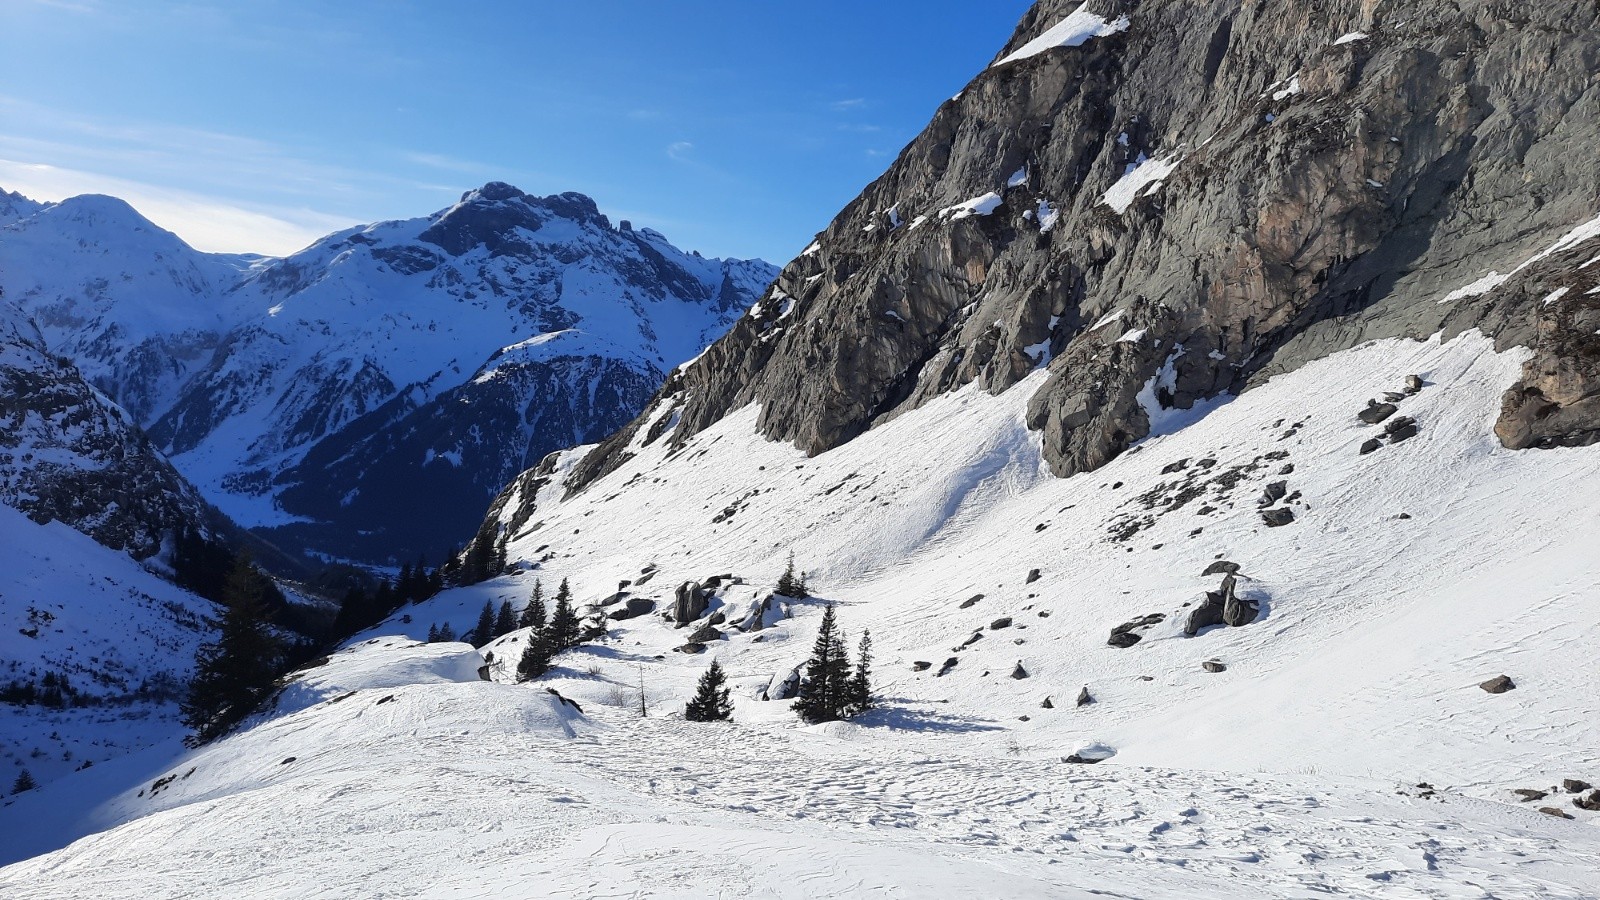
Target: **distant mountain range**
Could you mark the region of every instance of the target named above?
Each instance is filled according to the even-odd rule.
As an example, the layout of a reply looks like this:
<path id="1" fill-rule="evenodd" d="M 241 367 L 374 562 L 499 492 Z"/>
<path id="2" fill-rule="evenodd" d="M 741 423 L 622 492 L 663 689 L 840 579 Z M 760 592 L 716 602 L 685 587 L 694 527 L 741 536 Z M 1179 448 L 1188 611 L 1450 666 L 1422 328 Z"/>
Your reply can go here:
<path id="1" fill-rule="evenodd" d="M 0 193 L 0 288 L 37 326 L 45 346 L 71 360 L 86 379 L 124 410 L 204 496 L 238 522 L 291 551 L 386 564 L 428 553 L 434 560 L 470 537 L 490 499 L 512 476 L 555 449 L 602 439 L 637 413 L 673 367 L 693 357 L 746 312 L 777 272 L 760 260 L 718 260 L 679 250 L 656 231 L 612 223 L 582 194 L 532 197 L 506 184 L 490 183 L 432 216 L 347 229 L 284 259 L 201 253 L 113 197 L 83 196 L 50 205 Z"/>

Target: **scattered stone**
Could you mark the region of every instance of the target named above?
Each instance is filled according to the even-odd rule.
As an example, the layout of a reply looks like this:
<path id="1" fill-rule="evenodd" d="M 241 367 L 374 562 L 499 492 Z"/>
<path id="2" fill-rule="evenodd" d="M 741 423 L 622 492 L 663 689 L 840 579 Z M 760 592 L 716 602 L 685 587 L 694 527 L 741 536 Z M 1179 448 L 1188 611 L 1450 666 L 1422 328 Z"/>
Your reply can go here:
<path id="1" fill-rule="evenodd" d="M 1011 679 L 1020 680 L 1028 678 L 1029 674 L 1019 660 L 1010 675 Z"/>
<path id="2" fill-rule="evenodd" d="M 1382 442 L 1376 438 L 1372 438 L 1365 441 L 1361 446 L 1359 451 L 1360 455 L 1366 455 L 1379 449 L 1382 447 Z"/>
<path id="3" fill-rule="evenodd" d="M 1600 790 L 1594 790 L 1586 797 L 1578 797 L 1573 800 L 1573 804 L 1579 808 L 1588 811 L 1600 811 Z"/>
<path id="4" fill-rule="evenodd" d="M 690 642 L 675 648 L 675 652 L 687 654 L 698 654 L 703 653 L 707 649 L 705 644 L 697 642 Z"/>
<path id="5" fill-rule="evenodd" d="M 688 581 L 680 585 L 677 590 L 672 619 L 680 626 L 686 625 L 694 621 L 704 614 L 709 602 L 708 594 L 698 582 Z"/>
<path id="6" fill-rule="evenodd" d="M 1206 569 L 1202 572 L 1202 577 L 1211 576 L 1217 574 L 1234 575 L 1238 573 L 1241 568 L 1239 564 L 1226 560 L 1217 560 L 1208 565 Z"/>
<path id="7" fill-rule="evenodd" d="M 1563 810 L 1552 807 L 1541 807 L 1538 811 L 1545 814 L 1565 819 L 1573 819 L 1574 817 Z"/>
<path id="8" fill-rule="evenodd" d="M 1145 675 L 1139 676 L 1139 680 L 1143 682 L 1151 682 L 1154 680 L 1153 676 Z"/>
<path id="9" fill-rule="evenodd" d="M 924 671 L 931 668 L 932 664 L 928 661 L 919 661 L 921 660 L 912 662 L 912 667 L 913 671 L 918 672 Z"/>
<path id="10" fill-rule="evenodd" d="M 1369 405 L 1357 415 L 1362 422 L 1370 425 L 1381 423 L 1398 411 L 1398 407 L 1391 403 L 1378 403 L 1373 400 L 1369 400 Z"/>
<path id="11" fill-rule="evenodd" d="M 1499 694 L 1504 693 L 1516 687 L 1515 683 L 1509 676 L 1502 674 L 1480 684 L 1480 688 L 1489 693 L 1494 694 Z"/>
<path id="12" fill-rule="evenodd" d="M 1419 432 L 1418 426 L 1413 420 L 1390 431 L 1386 432 L 1387 436 L 1391 443 L 1398 443 L 1409 439 L 1416 436 Z"/>
<path id="13" fill-rule="evenodd" d="M 1287 493 L 1287 481 L 1277 481 L 1267 485 L 1261 498 L 1258 502 L 1259 507 L 1267 507 L 1285 497 Z"/>
<path id="14" fill-rule="evenodd" d="M 1142 635 L 1135 633 L 1137 629 L 1147 628 L 1165 620 L 1165 614 L 1159 613 L 1154 613 L 1130 621 L 1117 626 L 1113 629 L 1107 642 L 1109 646 L 1121 648 L 1131 647 L 1142 639 Z"/>
<path id="15" fill-rule="evenodd" d="M 942 677 L 958 665 L 959 661 L 958 657 L 949 657 L 942 665 L 940 669 L 936 674 L 936 677 Z"/>
<path id="16" fill-rule="evenodd" d="M 1522 802 L 1531 802 L 1544 799 L 1548 794 L 1543 791 L 1532 789 L 1514 789 L 1512 792 L 1518 796 Z"/>
<path id="17" fill-rule="evenodd" d="M 1202 668 L 1206 671 L 1212 673 L 1220 673 L 1226 671 L 1227 665 L 1217 660 L 1208 660 L 1202 663 Z"/>
<path id="18" fill-rule="evenodd" d="M 1049 618 L 1052 613 L 1048 610 L 1042 610 L 1038 612 L 1038 616 L 1042 618 Z"/>
<path id="19" fill-rule="evenodd" d="M 1403 512 L 1398 514 L 1397 518 L 1401 520 L 1408 520 L 1412 518 L 1412 517 L 1409 513 Z"/>
<path id="20" fill-rule="evenodd" d="M 1069 756 L 1064 758 L 1064 762 L 1080 764 L 1095 764 L 1115 756 L 1116 750 L 1102 743 L 1090 743 L 1079 749 Z"/>
<path id="21" fill-rule="evenodd" d="M 1383 393 L 1383 398 L 1385 402 L 1392 403 L 1398 403 L 1406 399 L 1407 395 L 1399 392 L 1388 391 Z"/>
<path id="22" fill-rule="evenodd" d="M 967 609 L 984 599 L 985 595 L 981 593 L 979 593 L 964 601 L 959 605 L 958 609 Z"/>
<path id="23" fill-rule="evenodd" d="M 651 613 L 655 610 L 656 605 L 654 601 L 647 598 L 635 597 L 626 600 L 623 606 L 611 612 L 608 617 L 613 620 L 624 620 Z"/>
<path id="24" fill-rule="evenodd" d="M 1076 705 L 1080 708 L 1097 702 L 1088 689 L 1087 684 L 1081 688 L 1076 700 Z"/>
<path id="25" fill-rule="evenodd" d="M 1047 695 L 1039 706 L 1045 709 L 1053 709 L 1054 705 L 1051 698 Z"/>
<path id="26" fill-rule="evenodd" d="M 1018 716 L 1019 721 L 1025 722 L 1030 721 L 1030 716 L 1026 715 Z"/>
<path id="27" fill-rule="evenodd" d="M 1222 591 L 1224 595 L 1223 621 L 1231 627 L 1240 627 L 1254 622 L 1260 613 L 1259 605 L 1237 595 L 1234 576 L 1230 575 L 1224 579 Z"/>
<path id="28" fill-rule="evenodd" d="M 1413 374 L 1407 376 L 1405 384 L 1405 394 L 1412 395 L 1418 393 L 1424 386 L 1424 382 L 1421 376 Z"/>
<path id="29" fill-rule="evenodd" d="M 1030 570 L 1025 580 L 1025 584 L 1031 584 L 1038 581 L 1041 576 L 1041 569 L 1035 568 Z"/>
<path id="30" fill-rule="evenodd" d="M 720 640 L 723 636 L 722 632 L 710 624 L 705 624 L 689 636 L 688 640 L 692 643 L 704 644 Z"/>
<path id="31" fill-rule="evenodd" d="M 984 634 L 980 631 L 976 631 L 960 645 L 958 649 L 965 649 L 983 638 Z"/>
<path id="32" fill-rule="evenodd" d="M 292 763 L 296 761 L 297 757 L 291 756 L 284 759 L 279 765 L 286 765 Z"/>
<path id="33" fill-rule="evenodd" d="M 1226 607 L 1226 597 L 1222 592 L 1208 592 L 1206 594 L 1206 601 L 1193 609 L 1190 614 L 1185 626 L 1185 635 L 1193 637 L 1205 628 L 1225 624 L 1224 615 Z"/>
<path id="34" fill-rule="evenodd" d="M 989 628 L 992 630 L 1000 630 L 1011 626 L 1013 621 L 1011 617 L 1000 617 L 991 622 Z"/>
<path id="35" fill-rule="evenodd" d="M 1292 463 L 1287 463 L 1279 470 L 1278 474 L 1283 475 L 1291 475 L 1295 470 L 1295 465 Z"/>
<path id="36" fill-rule="evenodd" d="M 1187 467 L 1189 462 L 1188 458 L 1184 458 L 1167 465 L 1161 470 L 1161 474 L 1170 474 L 1181 471 Z"/>
<path id="37" fill-rule="evenodd" d="M 708 624 L 713 626 L 725 624 L 727 619 L 726 614 L 723 610 L 718 610 L 711 615 L 708 620 Z"/>
<path id="38" fill-rule="evenodd" d="M 1562 788 L 1568 793 L 1580 793 L 1587 790 L 1590 790 L 1593 786 L 1587 782 L 1576 779 L 1564 779 L 1562 782 Z"/>
<path id="39" fill-rule="evenodd" d="M 1292 523 L 1295 519 L 1293 511 L 1287 508 L 1274 508 L 1261 511 L 1261 517 L 1267 527 L 1281 527 Z"/>

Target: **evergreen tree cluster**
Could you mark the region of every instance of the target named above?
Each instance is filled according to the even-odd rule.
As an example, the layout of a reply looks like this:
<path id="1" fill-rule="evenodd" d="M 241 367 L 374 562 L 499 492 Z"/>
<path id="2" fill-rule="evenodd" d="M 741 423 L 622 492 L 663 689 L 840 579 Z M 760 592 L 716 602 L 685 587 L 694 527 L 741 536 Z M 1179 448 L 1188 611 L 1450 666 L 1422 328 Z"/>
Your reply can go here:
<path id="1" fill-rule="evenodd" d="M 435 569 L 431 574 L 427 571 L 425 559 L 420 557 L 415 564 L 408 562 L 402 565 L 398 578 L 392 582 L 387 579 L 380 580 L 375 589 L 369 593 L 359 585 L 351 587 L 346 594 L 335 619 L 333 629 L 336 637 L 342 639 L 378 624 L 405 605 L 419 603 L 439 593 L 444 587 L 444 574 L 442 569 Z"/>
<path id="2" fill-rule="evenodd" d="M 71 682 L 67 674 L 47 670 L 39 680 L 14 680 L 0 688 L 0 702 L 23 706 L 35 705 L 56 709 L 97 705 L 101 702 L 98 697 L 81 693 Z"/>
<path id="3" fill-rule="evenodd" d="M 32 790 L 37 787 L 37 783 L 31 774 L 27 769 L 23 769 L 18 775 L 12 785 L 11 792 L 13 795 L 20 794 L 27 791 Z"/>
<path id="4" fill-rule="evenodd" d="M 870 679 L 871 651 L 870 631 L 863 630 L 856 661 L 852 664 L 843 634 L 837 628 L 834 605 L 830 602 L 826 607 L 811 657 L 807 662 L 799 696 L 794 705 L 796 711 L 808 724 L 849 719 L 871 708 L 873 701 Z"/>
<path id="5" fill-rule="evenodd" d="M 507 540 L 509 535 L 500 533 L 499 525 L 492 521 L 485 521 L 468 545 L 464 553 L 447 563 L 448 573 L 455 583 L 463 586 L 480 583 L 504 573 L 507 563 Z"/>
<path id="6" fill-rule="evenodd" d="M 547 615 L 540 582 L 536 581 L 533 593 L 519 620 L 519 626 L 530 629 L 528 640 L 517 666 L 517 682 L 527 682 L 539 677 L 547 672 L 558 654 L 579 644 L 582 640 L 580 625 L 573 603 L 569 581 L 563 579 L 554 598 L 554 605 Z"/>
<path id="7" fill-rule="evenodd" d="M 786 597 L 797 599 L 804 599 L 810 596 L 804 572 L 796 573 L 794 555 L 790 552 L 785 570 L 778 580 L 774 589 L 777 594 Z"/>
<path id="8" fill-rule="evenodd" d="M 269 695 L 278 676 L 287 669 L 301 648 L 288 648 L 269 624 L 268 600 L 277 587 L 254 567 L 246 554 L 236 555 L 223 591 L 224 611 L 220 620 L 211 623 L 220 630 L 216 641 L 203 644 L 197 653 L 195 673 L 180 707 L 183 722 L 192 732 L 185 742 L 196 747 L 219 737 L 248 716 Z"/>
<path id="9" fill-rule="evenodd" d="M 236 552 L 220 541 L 206 536 L 193 526 L 182 526 L 176 530 L 173 539 L 172 568 L 178 585 L 204 598 L 225 604 L 229 585 L 239 559 L 248 555 Z M 275 583 L 250 565 L 256 583 L 254 589 L 261 592 L 261 599 L 268 612 L 275 614 L 287 607 L 287 600 Z"/>

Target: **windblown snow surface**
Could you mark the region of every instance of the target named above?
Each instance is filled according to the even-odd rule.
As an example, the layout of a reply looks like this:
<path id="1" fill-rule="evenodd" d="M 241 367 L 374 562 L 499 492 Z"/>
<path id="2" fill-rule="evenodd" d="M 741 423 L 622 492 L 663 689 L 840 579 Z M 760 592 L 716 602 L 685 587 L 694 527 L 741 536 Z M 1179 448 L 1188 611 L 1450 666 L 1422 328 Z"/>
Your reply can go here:
<path id="1" fill-rule="evenodd" d="M 1596 666 L 1600 448 L 1507 452 L 1491 436 L 1500 398 L 1524 359 L 1471 331 L 1450 341 L 1383 341 L 1343 352 L 1208 408 L 1091 474 L 1053 479 L 1022 419 L 1034 379 L 995 398 L 971 389 L 942 398 L 815 459 L 754 433 L 754 407 L 729 417 L 677 449 L 641 441 L 631 462 L 569 500 L 553 479 L 509 545 L 523 571 L 413 606 L 304 675 L 260 724 L 210 747 L 165 760 L 131 759 L 58 780 L 0 810 L 9 859 L 62 848 L 0 869 L 0 894 L 10 897 L 779 897 L 1590 898 L 1600 895 L 1600 820 L 1560 792 L 1528 805 L 1510 792 L 1577 778 L 1600 783 L 1600 667 Z M 555 672 L 533 684 L 511 684 L 521 632 L 486 647 L 493 684 L 476 680 L 470 647 L 415 643 L 433 623 L 468 628 L 485 600 L 524 602 L 536 577 L 594 603 L 627 588 L 667 609 L 679 582 L 727 573 L 742 579 L 711 606 L 729 619 L 703 654 L 675 652 L 689 637 L 654 614 L 614 623 L 608 639 L 563 656 Z M 791 550 L 851 637 L 872 628 L 880 708 L 854 722 L 802 727 L 785 702 L 756 698 L 808 655 L 822 601 L 782 601 L 767 628 L 747 634 L 731 626 L 766 594 Z M 1219 579 L 1199 575 L 1219 555 L 1238 563 L 1263 611 L 1256 623 L 1182 636 L 1186 608 Z M 1378 430 L 1355 419 L 1366 398 L 1397 388 L 1418 373 L 1426 387 L 1399 404 L 1421 433 L 1364 456 L 1357 447 Z M 734 724 L 684 723 L 681 706 L 713 656 L 731 672 Z M 1296 493 L 1293 524 L 1267 529 L 1256 506 L 1266 483 L 1282 480 Z M 1151 612 L 1168 616 L 1128 649 L 1106 645 L 1110 628 Z M 1063 761 L 1093 743 L 1115 752 L 1098 766 Z M 1493 696 L 1477 684 L 1503 672 L 1518 686 Z"/>

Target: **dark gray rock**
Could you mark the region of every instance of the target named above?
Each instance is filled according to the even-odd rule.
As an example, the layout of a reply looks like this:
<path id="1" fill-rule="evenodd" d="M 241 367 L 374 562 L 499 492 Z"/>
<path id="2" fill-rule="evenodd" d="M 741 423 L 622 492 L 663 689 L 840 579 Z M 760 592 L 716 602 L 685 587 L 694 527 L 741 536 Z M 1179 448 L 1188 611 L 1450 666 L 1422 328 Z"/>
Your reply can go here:
<path id="1" fill-rule="evenodd" d="M 1219 661 L 1213 660 L 1208 660 L 1202 663 L 1202 667 L 1206 672 L 1215 673 L 1220 673 L 1227 670 L 1227 665 Z"/>
<path id="2" fill-rule="evenodd" d="M 621 608 L 613 610 L 609 615 L 612 620 L 619 621 L 625 620 L 648 614 L 654 611 L 656 607 L 655 602 L 651 599 L 639 597 L 634 597 L 628 599 Z"/>
<path id="3" fill-rule="evenodd" d="M 1012 621 L 1012 617 L 1000 617 L 991 622 L 989 626 L 990 630 L 998 630 L 1011 627 Z"/>
<path id="4" fill-rule="evenodd" d="M 1186 635 L 1193 637 L 1206 628 L 1225 624 L 1224 615 L 1226 607 L 1226 597 L 1220 592 L 1207 592 L 1204 601 L 1191 610 L 1185 628 Z"/>
<path id="5" fill-rule="evenodd" d="M 1480 684 L 1480 688 L 1489 693 L 1494 694 L 1499 694 L 1504 693 L 1515 688 L 1517 686 L 1509 676 L 1502 674 L 1486 681 Z"/>
<path id="6" fill-rule="evenodd" d="M 1238 596 L 1234 576 L 1229 575 L 1224 581 L 1222 592 L 1224 599 L 1222 615 L 1223 621 L 1231 627 L 1240 627 L 1254 622 L 1259 615 L 1259 605 L 1249 600 Z"/>
<path id="7" fill-rule="evenodd" d="M 1538 811 L 1547 815 L 1565 819 L 1573 819 L 1574 817 L 1563 810 L 1552 807 L 1541 807 Z"/>
<path id="8" fill-rule="evenodd" d="M 1581 809 L 1588 811 L 1600 811 L 1600 790 L 1595 790 L 1585 797 L 1574 798 L 1573 805 Z"/>
<path id="9" fill-rule="evenodd" d="M 1094 704 L 1096 701 L 1090 692 L 1088 686 L 1084 685 L 1078 694 L 1076 700 L 1076 706 L 1080 708 L 1089 705 Z"/>
<path id="10" fill-rule="evenodd" d="M 957 666 L 959 662 L 958 657 L 950 657 L 942 664 L 939 670 L 936 674 L 936 677 L 942 677 Z"/>
<path id="11" fill-rule="evenodd" d="M 1041 576 L 1041 570 L 1036 568 L 1030 570 L 1025 580 L 1025 584 L 1032 584 L 1038 581 Z"/>
<path id="12" fill-rule="evenodd" d="M 985 595 L 980 593 L 973 596 L 964 601 L 959 605 L 958 609 L 967 609 L 984 599 Z"/>
<path id="13" fill-rule="evenodd" d="M 688 641 L 695 643 L 705 644 L 722 639 L 723 633 L 709 623 L 696 630 L 689 636 Z"/>
<path id="14" fill-rule="evenodd" d="M 1287 508 L 1274 508 L 1260 511 L 1261 518 L 1267 527 L 1280 527 L 1290 524 L 1296 520 L 1293 511 Z"/>
<path id="15" fill-rule="evenodd" d="M 1419 375 L 1407 375 L 1405 387 L 1405 393 L 1409 395 L 1415 394 L 1421 391 L 1424 386 L 1424 379 Z"/>
<path id="16" fill-rule="evenodd" d="M 671 616 L 672 620 L 680 626 L 689 624 L 702 616 L 709 605 L 709 595 L 698 582 L 686 581 L 678 587 Z"/>
<path id="17" fill-rule="evenodd" d="M 1048 696 L 1043 699 L 1040 705 L 1041 708 L 1046 709 L 1053 709 L 1054 705 L 1051 698 Z"/>
<path id="18" fill-rule="evenodd" d="M 925 671 L 932 666 L 931 662 L 918 660 L 912 663 L 912 667 L 913 671 L 918 672 Z"/>
<path id="19" fill-rule="evenodd" d="M 1416 436 L 1419 432 L 1419 426 L 1414 422 L 1409 422 L 1386 433 L 1386 435 L 1391 443 L 1397 443 L 1402 442 Z"/>
<path id="20" fill-rule="evenodd" d="M 1580 793 L 1584 791 L 1589 790 L 1593 787 L 1590 783 L 1577 779 L 1564 779 L 1561 784 L 1563 790 L 1569 793 Z"/>
<path id="21" fill-rule="evenodd" d="M 1376 424 L 1380 423 L 1398 411 L 1398 407 L 1389 402 L 1380 404 L 1369 400 L 1369 405 L 1358 414 L 1358 419 L 1367 424 Z"/>
<path id="22" fill-rule="evenodd" d="M 1142 634 L 1137 633 L 1165 620 L 1165 614 L 1159 613 L 1154 613 L 1134 619 L 1113 628 L 1107 642 L 1109 646 L 1124 648 L 1130 647 L 1142 640 Z"/>
<path id="23" fill-rule="evenodd" d="M 1029 677 L 1029 673 L 1024 667 L 1020 661 L 1018 661 L 1011 673 L 1010 678 L 1017 680 L 1021 680 Z"/>
<path id="24" fill-rule="evenodd" d="M 1267 484 L 1262 496 L 1258 502 L 1259 507 L 1268 507 L 1287 496 L 1287 481 L 1278 481 Z"/>
<path id="25" fill-rule="evenodd" d="M 1217 574 L 1225 574 L 1230 575 L 1237 574 L 1241 568 L 1239 564 L 1225 560 L 1218 560 L 1209 564 L 1202 573 L 1202 577 L 1211 576 Z"/>
<path id="26" fill-rule="evenodd" d="M 1382 442 L 1377 438 L 1372 438 L 1365 441 L 1361 446 L 1359 451 L 1360 455 L 1367 455 L 1379 449 L 1383 446 Z"/>
<path id="27" fill-rule="evenodd" d="M 677 652 L 690 655 L 704 653 L 707 648 L 705 644 L 697 642 L 690 642 L 673 649 Z"/>
<path id="28" fill-rule="evenodd" d="M 1531 802 L 1544 799 L 1548 794 L 1543 791 L 1532 789 L 1515 789 L 1511 792 L 1519 797 L 1521 802 Z"/>

